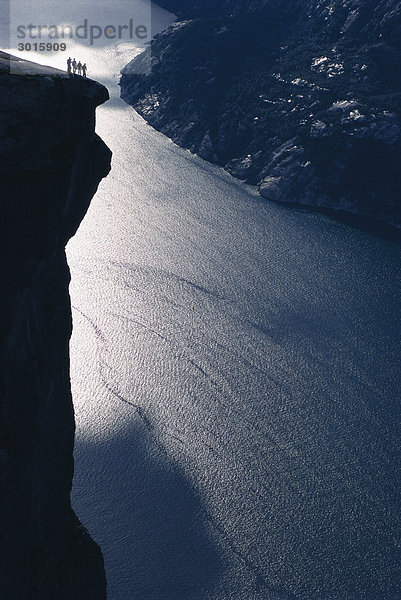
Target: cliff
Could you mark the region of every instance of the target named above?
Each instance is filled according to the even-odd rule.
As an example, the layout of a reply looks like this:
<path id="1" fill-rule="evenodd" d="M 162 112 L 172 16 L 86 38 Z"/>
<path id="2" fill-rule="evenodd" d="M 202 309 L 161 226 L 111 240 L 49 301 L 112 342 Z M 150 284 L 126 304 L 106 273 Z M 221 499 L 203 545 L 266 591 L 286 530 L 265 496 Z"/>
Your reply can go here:
<path id="1" fill-rule="evenodd" d="M 181 21 L 156 38 L 147 52 L 151 57 L 152 69 L 149 76 L 141 75 L 138 69 L 142 56 L 135 59 L 122 71 L 121 94 L 152 126 L 169 136 L 178 144 L 223 167 L 235 176 L 258 187 L 262 195 L 272 200 L 348 212 L 397 227 L 401 226 L 400 178 L 401 146 L 401 3 L 395 0 L 313 0 L 288 2 L 283 0 L 226 0 L 214 8 L 209 0 L 185 3 L 180 0 L 161 0 L 162 4 L 193 20 Z"/>
<path id="2" fill-rule="evenodd" d="M 100 550 L 80 523 L 71 508 L 70 499 L 73 470 L 74 417 L 69 376 L 69 342 L 72 326 L 69 293 L 69 272 L 64 249 L 69 238 L 76 232 L 102 177 L 106 176 L 110 168 L 111 152 L 95 133 L 95 107 L 109 99 L 104 86 L 90 80 L 70 79 L 63 73 L 0 53 L 0 111 L 1 237 L 3 244 L 1 272 L 2 289 L 0 330 L 1 358 L 0 435 L 0 597 L 9 600 L 74 600 L 81 598 L 100 600 L 107 596 L 103 560 Z"/>

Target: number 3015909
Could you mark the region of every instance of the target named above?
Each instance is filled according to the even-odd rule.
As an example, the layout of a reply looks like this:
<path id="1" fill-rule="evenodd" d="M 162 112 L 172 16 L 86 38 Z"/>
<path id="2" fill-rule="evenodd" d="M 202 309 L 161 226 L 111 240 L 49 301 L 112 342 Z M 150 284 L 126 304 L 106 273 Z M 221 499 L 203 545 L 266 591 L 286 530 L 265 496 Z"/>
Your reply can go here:
<path id="1" fill-rule="evenodd" d="M 54 51 L 66 51 L 66 43 L 61 43 L 41 42 L 39 43 L 35 42 L 33 43 L 27 42 L 25 43 L 18 43 L 18 51 L 37 51 L 42 52 L 49 51 L 47 52 Z"/>

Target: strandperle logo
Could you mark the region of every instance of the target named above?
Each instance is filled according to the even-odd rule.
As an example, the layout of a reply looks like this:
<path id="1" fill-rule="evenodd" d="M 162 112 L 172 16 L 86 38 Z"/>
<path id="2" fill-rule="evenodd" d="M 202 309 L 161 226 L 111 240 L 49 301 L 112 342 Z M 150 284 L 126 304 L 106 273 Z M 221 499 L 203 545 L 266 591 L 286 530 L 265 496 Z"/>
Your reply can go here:
<path id="1" fill-rule="evenodd" d="M 110 24 L 105 26 L 89 23 L 88 19 L 84 19 L 81 24 L 74 26 L 68 24 L 56 25 L 36 25 L 32 23 L 24 25 L 20 24 L 16 28 L 18 40 L 45 40 L 56 41 L 70 39 L 85 40 L 89 40 L 90 45 L 94 44 L 96 40 L 103 38 L 110 40 L 116 39 L 121 40 L 133 40 L 144 41 L 148 36 L 148 29 L 146 25 L 140 24 L 136 24 L 132 18 L 126 24 Z"/>

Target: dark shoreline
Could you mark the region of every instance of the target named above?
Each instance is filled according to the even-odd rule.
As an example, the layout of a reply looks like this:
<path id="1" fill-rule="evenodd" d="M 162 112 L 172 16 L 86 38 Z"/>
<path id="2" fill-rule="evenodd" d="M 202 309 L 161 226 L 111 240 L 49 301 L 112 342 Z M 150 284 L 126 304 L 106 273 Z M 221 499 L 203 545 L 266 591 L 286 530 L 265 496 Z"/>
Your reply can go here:
<path id="1" fill-rule="evenodd" d="M 296 210 L 299 212 L 313 214 L 321 214 L 326 216 L 335 221 L 354 228 L 386 241 L 401 245 L 401 229 L 379 221 L 360 215 L 340 210 L 321 207 L 307 206 L 294 203 L 273 201 L 281 206 L 285 207 L 289 210 Z M 260 195 L 260 201 L 264 202 L 267 200 Z"/>

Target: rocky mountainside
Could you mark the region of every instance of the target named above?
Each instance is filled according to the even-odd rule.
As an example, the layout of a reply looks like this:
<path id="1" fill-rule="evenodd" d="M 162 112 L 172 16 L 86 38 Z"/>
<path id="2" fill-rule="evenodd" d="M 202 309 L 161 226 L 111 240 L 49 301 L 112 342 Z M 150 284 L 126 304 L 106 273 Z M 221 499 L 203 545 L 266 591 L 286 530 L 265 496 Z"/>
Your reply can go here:
<path id="1" fill-rule="evenodd" d="M 305 0 L 294 0 L 290 3 L 285 0 L 222 0 L 218 3 L 214 0 L 158 0 L 157 4 L 168 10 L 174 12 L 178 17 L 187 18 L 201 17 L 204 18 L 212 18 L 218 16 L 233 16 L 238 14 L 242 14 L 256 12 L 260 14 L 273 7 L 277 9 L 279 7 L 283 10 L 287 10 L 290 4 L 298 4 L 300 8 L 305 6 Z"/>
<path id="2" fill-rule="evenodd" d="M 176 142 L 210 161 L 218 163 L 235 176 L 259 187 L 261 195 L 273 200 L 350 212 L 398 227 L 401 226 L 400 193 L 401 185 L 401 2 L 394 0 L 310 0 L 289 2 L 282 0 L 227 0 L 214 7 L 208 0 L 184 3 L 177 0 L 162 0 L 162 4 L 185 18 L 157 37 L 147 51 L 148 57 L 137 57 L 122 71 L 121 94 L 152 126 L 162 131 Z M 138 65 L 151 56 L 152 68 L 149 76 L 138 74 Z"/>
<path id="3" fill-rule="evenodd" d="M 109 172 L 111 152 L 95 134 L 95 107 L 108 99 L 107 89 L 94 81 L 68 78 L 63 72 L 19 60 L 0 52 L 0 109 L 1 235 L 2 240 L 0 345 L 1 367 L 0 422 L 0 597 L 9 600 L 100 600 L 107 595 L 102 553 L 72 511 L 70 501 L 73 467 L 74 417 L 69 380 L 69 341 L 72 325 L 68 287 L 70 278 L 64 250 L 67 241 L 77 230 L 100 180 Z"/>

